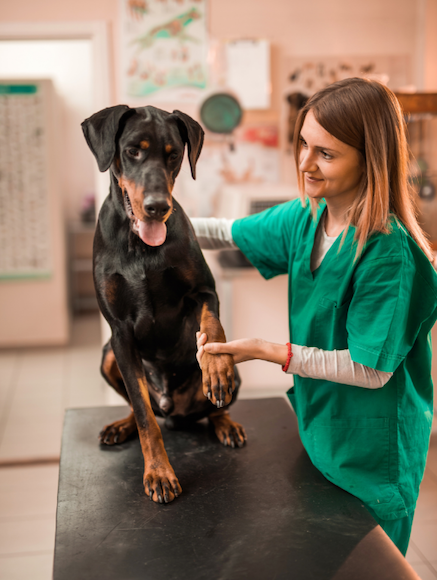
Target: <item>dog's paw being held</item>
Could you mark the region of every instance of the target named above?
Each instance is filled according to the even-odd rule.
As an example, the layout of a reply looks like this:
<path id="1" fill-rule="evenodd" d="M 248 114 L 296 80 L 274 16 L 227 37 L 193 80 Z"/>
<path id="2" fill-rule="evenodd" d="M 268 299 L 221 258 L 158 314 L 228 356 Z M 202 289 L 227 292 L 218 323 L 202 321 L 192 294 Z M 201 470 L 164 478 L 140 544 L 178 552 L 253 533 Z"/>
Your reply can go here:
<path id="1" fill-rule="evenodd" d="M 211 354 L 204 352 L 202 359 L 202 383 L 204 395 L 209 398 L 212 404 L 219 408 L 230 404 L 232 398 L 232 394 L 235 389 L 234 374 L 234 364 L 233 357 L 228 354 Z"/>
<path id="2" fill-rule="evenodd" d="M 157 503 L 168 503 L 172 501 L 182 493 L 182 489 L 176 476 L 170 464 L 167 466 L 151 464 L 150 466 L 145 468 L 143 480 L 146 495 L 148 495 L 149 499 Z"/>

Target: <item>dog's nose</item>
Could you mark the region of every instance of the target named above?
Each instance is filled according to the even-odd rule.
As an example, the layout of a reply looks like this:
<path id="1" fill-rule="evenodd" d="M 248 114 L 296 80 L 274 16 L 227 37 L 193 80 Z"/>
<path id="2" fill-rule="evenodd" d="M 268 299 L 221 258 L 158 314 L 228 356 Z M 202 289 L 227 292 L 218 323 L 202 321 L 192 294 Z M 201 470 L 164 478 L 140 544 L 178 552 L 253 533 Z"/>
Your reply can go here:
<path id="1" fill-rule="evenodd" d="M 166 199 L 158 199 L 151 196 L 147 196 L 144 201 L 144 208 L 146 212 L 150 217 L 155 218 L 163 218 L 167 214 L 170 209 L 170 205 L 168 203 Z"/>
<path id="2" fill-rule="evenodd" d="M 159 406 L 165 415 L 166 414 L 170 413 L 173 409 L 173 401 L 170 397 L 166 395 L 162 395 L 159 402 Z"/>

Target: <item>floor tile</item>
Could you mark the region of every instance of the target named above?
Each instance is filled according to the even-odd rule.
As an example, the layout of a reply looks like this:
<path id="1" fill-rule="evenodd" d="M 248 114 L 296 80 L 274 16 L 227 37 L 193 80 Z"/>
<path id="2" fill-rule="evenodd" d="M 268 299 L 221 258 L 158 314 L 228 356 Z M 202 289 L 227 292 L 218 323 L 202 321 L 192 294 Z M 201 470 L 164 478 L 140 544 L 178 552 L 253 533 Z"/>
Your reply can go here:
<path id="1" fill-rule="evenodd" d="M 4 518 L 10 518 L 15 517 L 19 518 L 51 515 L 55 518 L 56 512 L 59 465 L 47 465 L 45 466 L 0 468 L 0 521 Z"/>
<path id="2" fill-rule="evenodd" d="M 0 351 L 0 392 L 8 388 L 11 380 L 18 371 L 20 355 L 18 351 Z"/>
<path id="3" fill-rule="evenodd" d="M 61 410 L 58 416 L 50 418 L 46 417 L 42 420 L 37 417 L 24 421 L 19 424 L 9 418 L 0 446 L 0 459 L 43 457 L 48 457 L 59 456 L 60 450 L 63 421 L 63 416 Z"/>
<path id="4" fill-rule="evenodd" d="M 43 551 L 47 552 L 54 549 L 55 529 L 55 517 L 51 516 L 42 516 L 33 518 L 4 518 L 0 520 L 0 555 L 7 555 L 25 553 L 39 552 Z"/>
<path id="5" fill-rule="evenodd" d="M 17 385 L 26 384 L 31 384 L 45 382 L 51 383 L 59 381 L 63 377 L 65 368 L 65 359 L 66 355 L 64 349 L 55 349 L 52 351 L 45 349 L 29 349 L 23 353 L 23 357 L 17 377 L 16 381 Z"/>
<path id="6" fill-rule="evenodd" d="M 423 563 L 420 563 L 416 564 L 412 564 L 413 569 L 414 569 L 419 576 L 421 580 L 436 580 L 437 578 L 437 573 L 428 566 L 427 564 Z"/>
<path id="7" fill-rule="evenodd" d="M 3 580 L 48 580 L 52 579 L 53 563 L 53 550 L 40 553 L 0 557 L 0 578 Z"/>
<path id="8" fill-rule="evenodd" d="M 413 525 L 411 539 L 416 547 L 426 559 L 428 562 L 436 560 L 437 550 L 437 520 L 431 521 L 426 521 L 414 520 Z"/>
<path id="9" fill-rule="evenodd" d="M 406 556 L 407 561 L 412 565 L 418 563 L 422 563 L 425 561 L 420 553 L 416 548 L 413 542 L 410 542 Z"/>
<path id="10" fill-rule="evenodd" d="M 70 346 L 81 345 L 79 346 L 102 345 L 101 332 L 101 316 L 97 311 L 92 313 L 88 313 L 75 317 L 71 329 L 71 333 Z"/>
<path id="11" fill-rule="evenodd" d="M 432 520 L 437 521 L 437 479 L 436 481 L 428 466 L 426 467 L 424 478 L 420 487 L 420 491 L 415 513 L 415 522 L 419 521 L 427 521 Z"/>

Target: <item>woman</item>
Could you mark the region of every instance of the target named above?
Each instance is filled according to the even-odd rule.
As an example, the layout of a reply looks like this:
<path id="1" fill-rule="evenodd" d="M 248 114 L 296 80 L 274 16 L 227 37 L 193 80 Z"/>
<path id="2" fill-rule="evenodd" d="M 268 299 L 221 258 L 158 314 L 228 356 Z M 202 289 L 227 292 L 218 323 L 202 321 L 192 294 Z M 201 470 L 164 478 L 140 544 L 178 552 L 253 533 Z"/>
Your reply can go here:
<path id="1" fill-rule="evenodd" d="M 437 276 L 431 264 L 432 254 L 427 240 L 417 222 L 411 190 L 407 178 L 408 153 L 403 116 L 395 94 L 378 82 L 354 78 L 334 83 L 313 96 L 302 110 L 296 125 L 294 149 L 302 198 L 230 223 L 225 220 L 192 220 L 202 247 L 238 246 L 265 278 L 288 273 L 290 343 L 281 346 L 258 339 L 245 339 L 224 343 L 207 343 L 206 335 L 198 336 L 198 358 L 200 365 L 203 352 L 233 354 L 236 363 L 258 358 L 282 365 L 284 371 L 295 374 L 294 387 L 287 393 L 297 414 L 301 439 L 312 461 L 326 478 L 359 498 L 404 555 L 407 549 L 417 497 L 425 466 L 432 421 L 431 349 L 428 335 L 437 317 Z"/>

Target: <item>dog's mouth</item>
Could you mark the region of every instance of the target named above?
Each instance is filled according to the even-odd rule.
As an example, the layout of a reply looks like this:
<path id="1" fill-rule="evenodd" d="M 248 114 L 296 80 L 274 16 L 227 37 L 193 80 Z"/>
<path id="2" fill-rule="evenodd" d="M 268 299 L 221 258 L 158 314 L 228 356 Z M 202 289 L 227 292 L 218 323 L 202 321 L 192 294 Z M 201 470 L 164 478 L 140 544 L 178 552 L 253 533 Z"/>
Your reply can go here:
<path id="1" fill-rule="evenodd" d="M 165 223 L 154 220 L 153 219 L 141 220 L 135 216 L 130 199 L 126 190 L 124 193 L 124 200 L 125 210 L 127 215 L 131 221 L 131 227 L 134 233 L 139 236 L 142 241 L 147 245 L 154 247 L 160 246 L 165 242 L 167 234 L 167 228 Z"/>

